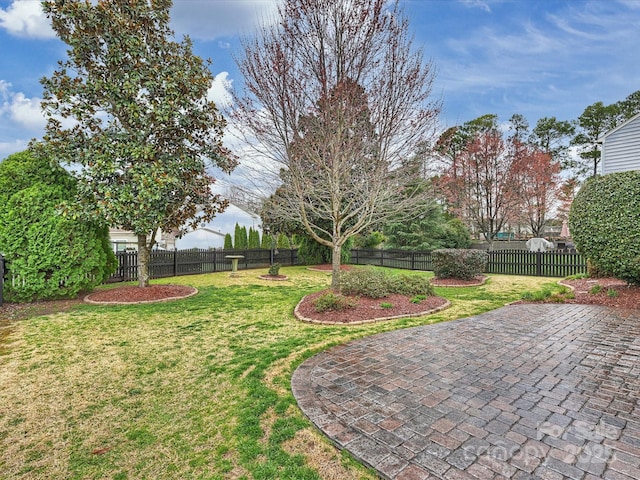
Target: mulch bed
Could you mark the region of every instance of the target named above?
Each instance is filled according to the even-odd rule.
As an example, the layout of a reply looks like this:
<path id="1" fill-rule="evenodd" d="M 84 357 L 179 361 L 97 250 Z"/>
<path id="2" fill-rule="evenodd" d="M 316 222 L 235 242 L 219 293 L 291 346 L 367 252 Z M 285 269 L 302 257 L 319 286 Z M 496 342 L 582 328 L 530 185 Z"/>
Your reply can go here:
<path id="1" fill-rule="evenodd" d="M 98 291 L 85 296 L 84 301 L 89 303 L 106 304 L 123 304 L 146 303 L 165 301 L 185 298 L 196 294 L 198 291 L 195 287 L 180 285 L 152 285 L 143 288 L 136 286 L 127 286 Z"/>
<path id="2" fill-rule="evenodd" d="M 574 290 L 575 299 L 566 299 L 564 303 L 589 304 L 600 305 L 612 307 L 637 309 L 640 308 L 640 286 L 635 286 L 629 285 L 624 281 L 614 278 L 587 278 L 575 280 L 564 280 L 558 283 L 568 286 Z M 600 291 L 596 293 L 590 293 L 595 286 L 600 286 Z"/>
<path id="3" fill-rule="evenodd" d="M 411 303 L 411 297 L 395 294 L 383 298 L 375 299 L 364 297 L 353 297 L 357 302 L 357 307 L 339 311 L 315 312 L 314 299 L 332 290 L 324 290 L 304 297 L 296 307 L 295 314 L 301 320 L 315 323 L 338 324 L 358 324 L 396 318 L 425 315 L 446 308 L 450 303 L 442 297 L 430 296 L 418 303 Z M 380 304 L 391 304 L 392 308 L 384 308 Z"/>
<path id="4" fill-rule="evenodd" d="M 278 274 L 280 275 L 260 275 L 259 278 L 264 280 L 273 281 L 284 281 L 288 279 L 288 276 Z"/>
<path id="5" fill-rule="evenodd" d="M 307 268 L 308 270 L 317 271 L 328 272 L 328 273 L 332 272 L 332 265 L 330 264 L 319 264 L 321 265 L 317 265 L 311 266 Z M 341 271 L 349 271 L 355 268 L 351 265 L 341 265 L 340 268 Z"/>

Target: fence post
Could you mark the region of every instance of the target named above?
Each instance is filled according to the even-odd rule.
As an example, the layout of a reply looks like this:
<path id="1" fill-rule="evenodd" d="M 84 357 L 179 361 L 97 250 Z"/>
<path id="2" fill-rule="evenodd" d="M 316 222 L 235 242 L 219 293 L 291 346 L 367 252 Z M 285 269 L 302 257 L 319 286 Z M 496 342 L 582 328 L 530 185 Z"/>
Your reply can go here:
<path id="1" fill-rule="evenodd" d="M 3 304 L 3 289 L 4 283 L 5 267 L 5 263 L 4 258 L 2 254 L 0 254 L 0 308 Z"/>
<path id="2" fill-rule="evenodd" d="M 539 249 L 536 253 L 536 276 L 542 276 L 542 256 L 543 254 Z"/>
<path id="3" fill-rule="evenodd" d="M 128 252 L 126 251 L 122 251 L 124 252 L 119 253 L 119 265 L 121 276 L 123 280 L 121 281 L 126 281 L 129 279 L 127 278 L 128 272 Z"/>
<path id="4" fill-rule="evenodd" d="M 177 276 L 177 251 L 174 247 L 173 256 L 173 276 Z"/>

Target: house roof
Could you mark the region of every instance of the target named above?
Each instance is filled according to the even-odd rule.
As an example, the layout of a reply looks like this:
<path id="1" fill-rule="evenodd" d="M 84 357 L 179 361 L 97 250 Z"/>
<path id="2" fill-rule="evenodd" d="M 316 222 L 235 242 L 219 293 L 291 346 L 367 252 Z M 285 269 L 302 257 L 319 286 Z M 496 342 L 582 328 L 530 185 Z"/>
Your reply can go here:
<path id="1" fill-rule="evenodd" d="M 606 138 L 612 134 L 613 134 L 636 120 L 640 119 L 640 113 L 639 113 L 628 119 L 619 125 L 610 130 L 599 137 L 597 141 L 602 144 L 606 139 Z"/>

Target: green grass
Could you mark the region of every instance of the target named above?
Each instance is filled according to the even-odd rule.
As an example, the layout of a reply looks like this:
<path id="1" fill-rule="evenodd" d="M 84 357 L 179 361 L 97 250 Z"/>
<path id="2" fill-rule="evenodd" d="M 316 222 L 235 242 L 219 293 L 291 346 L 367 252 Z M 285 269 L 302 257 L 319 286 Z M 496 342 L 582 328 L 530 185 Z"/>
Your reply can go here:
<path id="1" fill-rule="evenodd" d="M 258 278 L 264 271 L 245 271 L 233 279 L 226 273 L 168 278 L 156 282 L 194 285 L 200 293 L 188 299 L 167 303 L 120 306 L 82 305 L 65 313 L 35 317 L 15 323 L 0 361 L 0 469 L 3 478 L 220 479 L 321 479 L 331 472 L 336 478 L 353 479 L 375 478 L 374 474 L 336 450 L 314 430 L 298 409 L 290 390 L 290 375 L 301 362 L 326 348 L 375 333 L 457 319 L 494 309 L 519 299 L 524 291 L 536 290 L 552 279 L 495 275 L 483 286 L 464 288 L 436 288 L 436 294 L 450 299 L 452 307 L 429 316 L 354 326 L 302 324 L 293 317 L 293 307 L 305 295 L 329 286 L 330 276 L 300 267 L 282 268 L 289 281 L 268 283 Z"/>

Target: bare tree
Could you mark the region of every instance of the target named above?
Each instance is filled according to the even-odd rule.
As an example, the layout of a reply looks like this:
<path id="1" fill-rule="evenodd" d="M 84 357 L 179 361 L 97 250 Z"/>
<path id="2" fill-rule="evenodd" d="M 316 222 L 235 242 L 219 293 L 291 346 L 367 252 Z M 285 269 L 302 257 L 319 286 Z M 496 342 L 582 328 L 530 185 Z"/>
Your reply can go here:
<path id="1" fill-rule="evenodd" d="M 280 215 L 299 221 L 315 240 L 333 249 L 333 288 L 337 287 L 339 278 L 340 248 L 348 238 L 364 230 L 370 225 L 402 210 L 411 210 L 416 204 L 416 196 L 400 191 L 404 184 L 401 162 L 412 154 L 420 142 L 430 139 L 440 104 L 430 100 L 434 73 L 433 65 L 424 63 L 421 51 L 414 49 L 407 22 L 395 1 L 388 5 L 388 0 L 286 0 L 278 9 L 279 21 L 263 27 L 254 38 L 243 40 L 244 55 L 237 61 L 245 80 L 246 91 L 235 99 L 236 108 L 232 117 L 253 147 L 265 157 L 279 163 L 286 201 L 281 203 Z"/>
<path id="2" fill-rule="evenodd" d="M 523 145 L 515 151 L 519 154 L 515 158 L 514 168 L 517 181 L 521 215 L 528 224 L 534 237 L 541 237 L 549 219 L 549 215 L 558 204 L 562 182 L 560 174 L 561 170 L 560 162 L 553 160 L 550 154 L 542 151 L 534 146 Z"/>
<path id="3" fill-rule="evenodd" d="M 510 219 L 514 218 L 519 203 L 519 179 L 515 165 L 516 153 L 511 142 L 505 140 L 496 127 L 479 131 L 466 143 L 455 163 L 450 165 L 444 172 L 440 180 L 441 186 L 446 196 L 457 203 L 459 211 L 453 211 L 457 216 L 469 219 L 491 245 L 501 229 Z"/>

